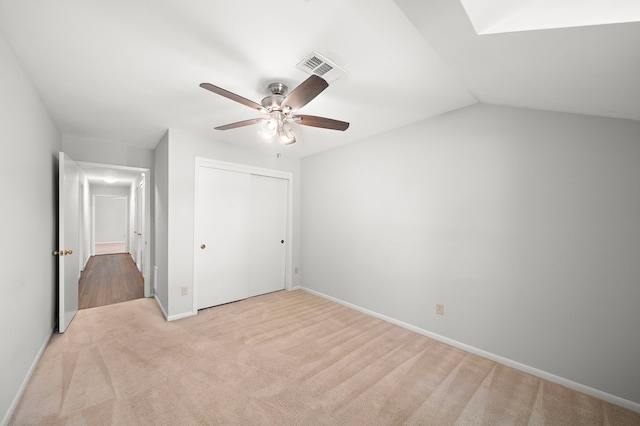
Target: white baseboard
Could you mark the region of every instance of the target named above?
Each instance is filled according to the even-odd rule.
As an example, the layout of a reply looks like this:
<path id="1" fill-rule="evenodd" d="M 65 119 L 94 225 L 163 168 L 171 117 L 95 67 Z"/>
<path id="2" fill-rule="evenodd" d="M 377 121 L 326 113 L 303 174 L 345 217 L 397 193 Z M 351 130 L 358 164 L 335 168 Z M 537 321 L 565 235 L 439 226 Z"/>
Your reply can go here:
<path id="1" fill-rule="evenodd" d="M 82 270 L 81 272 L 85 270 L 88 262 L 92 256 L 93 255 L 89 254 L 85 257 L 83 265 Z"/>
<path id="2" fill-rule="evenodd" d="M 301 290 L 303 289 L 302 286 L 298 286 L 300 285 L 296 286 L 295 286 L 289 289 L 288 291 Z"/>
<path id="3" fill-rule="evenodd" d="M 165 319 L 168 320 L 168 315 L 159 299 L 158 300 L 158 296 L 154 294 L 153 296 Z"/>
<path id="4" fill-rule="evenodd" d="M 26 375 L 12 402 L 0 423 L 1 426 L 6 426 L 9 422 L 23 395 L 27 385 L 41 358 L 52 336 L 54 331 L 52 330 L 41 346 Z"/>
<path id="5" fill-rule="evenodd" d="M 376 312 L 333 297 L 302 286 L 302 290 L 372 316 L 434 339 L 463 350 L 513 368 L 561 385 L 566 387 L 640 413 L 640 404 L 576 382 L 504 357 L 483 350 L 446 337 L 412 325 Z"/>
<path id="6" fill-rule="evenodd" d="M 196 313 L 191 312 L 187 312 L 175 315 L 170 315 L 172 316 L 167 317 L 167 321 L 172 321 L 193 316 L 197 314 L 197 310 Z"/>
<path id="7" fill-rule="evenodd" d="M 162 313 L 164 317 L 167 321 L 172 321 L 180 319 L 189 317 L 194 315 L 198 312 L 196 310 L 196 313 L 192 312 L 187 312 L 175 315 L 168 315 L 162 304 L 158 298 L 156 294 L 152 297 L 154 298 Z"/>

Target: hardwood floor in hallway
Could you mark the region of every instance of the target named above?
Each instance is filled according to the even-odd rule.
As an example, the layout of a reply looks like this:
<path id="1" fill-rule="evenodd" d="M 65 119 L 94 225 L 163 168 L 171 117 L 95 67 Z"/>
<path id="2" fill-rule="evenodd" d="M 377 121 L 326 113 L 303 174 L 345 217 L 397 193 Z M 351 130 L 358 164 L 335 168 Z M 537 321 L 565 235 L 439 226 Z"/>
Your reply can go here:
<path id="1" fill-rule="evenodd" d="M 144 278 L 136 266 L 130 254 L 116 254 L 92 256 L 88 262 L 85 269 L 82 273 L 79 283 L 78 298 L 78 309 L 85 309 L 133 300 L 144 297 Z"/>

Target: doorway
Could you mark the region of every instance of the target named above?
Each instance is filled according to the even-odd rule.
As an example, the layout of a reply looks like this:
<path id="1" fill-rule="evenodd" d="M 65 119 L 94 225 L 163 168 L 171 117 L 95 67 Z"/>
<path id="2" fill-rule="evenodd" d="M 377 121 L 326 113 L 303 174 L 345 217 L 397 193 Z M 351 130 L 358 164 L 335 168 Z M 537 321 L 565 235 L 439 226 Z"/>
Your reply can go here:
<path id="1" fill-rule="evenodd" d="M 94 227 L 92 205 L 90 201 L 98 186 L 117 186 L 116 182 L 128 188 L 132 197 L 136 194 L 141 195 L 142 201 L 131 205 L 141 207 L 145 210 L 141 217 L 141 225 L 136 234 L 141 234 L 144 242 L 143 252 L 149 252 L 148 236 L 150 227 L 149 210 L 144 207 L 149 203 L 149 192 L 144 190 L 150 170 L 123 166 L 77 162 L 61 151 L 58 160 L 58 246 L 52 254 L 58 257 L 58 332 L 64 333 L 78 310 L 79 305 L 78 301 L 80 281 L 90 259 L 95 256 L 94 236 L 91 231 Z M 150 296 L 150 287 L 146 278 L 148 274 L 148 267 L 139 270 L 129 254 L 122 254 L 129 261 L 142 281 L 143 297 Z M 140 215 L 131 208 L 127 215 L 132 219 L 127 221 L 128 225 L 125 238 L 126 247 L 130 247 L 133 239 L 133 218 Z M 119 302 L 109 296 L 107 304 Z M 110 268 L 106 275 L 115 275 Z"/>
<path id="2" fill-rule="evenodd" d="M 150 252 L 150 221 L 148 205 L 150 195 L 147 190 L 150 169 L 96 163 L 78 162 L 87 188 L 84 193 L 84 208 L 81 214 L 85 219 L 81 226 L 81 246 L 85 247 L 82 254 L 82 272 L 78 281 L 79 299 L 79 309 L 151 296 L 150 276 L 146 261 Z"/>

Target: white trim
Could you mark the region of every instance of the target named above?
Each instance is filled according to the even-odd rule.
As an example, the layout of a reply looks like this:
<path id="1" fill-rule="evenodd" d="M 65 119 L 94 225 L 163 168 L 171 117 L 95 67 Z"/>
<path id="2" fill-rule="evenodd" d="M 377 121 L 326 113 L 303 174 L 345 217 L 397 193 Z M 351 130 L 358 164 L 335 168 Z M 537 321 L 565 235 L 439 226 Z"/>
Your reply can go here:
<path id="1" fill-rule="evenodd" d="M 175 315 L 173 315 L 169 316 L 162 305 L 157 295 L 153 295 L 155 296 L 152 296 L 155 300 L 161 311 L 166 321 L 172 321 L 177 320 L 195 315 L 195 314 L 191 312 L 187 312 Z"/>
<path id="2" fill-rule="evenodd" d="M 81 161 L 76 161 L 77 165 L 82 168 L 102 168 L 126 171 L 141 173 L 150 173 L 151 169 L 138 167 L 119 165 L 102 163 L 98 163 Z"/>
<path id="3" fill-rule="evenodd" d="M 293 283 L 293 173 L 287 173 L 287 177 L 282 177 L 288 181 L 287 190 L 287 218 L 286 225 L 285 268 L 285 290 L 291 290 Z"/>
<path id="4" fill-rule="evenodd" d="M 168 322 L 169 321 L 173 321 L 197 315 L 191 312 L 185 312 L 180 314 L 170 316 L 166 318 Z"/>
<path id="5" fill-rule="evenodd" d="M 43 343 L 40 348 L 27 373 L 20 387 L 8 409 L 0 423 L 1 426 L 5 426 L 8 425 L 10 420 L 26 389 L 26 387 L 30 380 L 54 332 L 53 329 Z"/>
<path id="6" fill-rule="evenodd" d="M 504 357 L 460 342 L 401 321 L 376 312 L 333 297 L 302 286 L 301 290 L 332 301 L 377 318 L 386 321 L 404 328 L 463 350 L 499 363 L 575 390 L 636 412 L 640 412 L 640 404 L 576 382 Z"/>
<path id="7" fill-rule="evenodd" d="M 255 175 L 278 178 L 287 180 L 287 206 L 286 239 L 285 268 L 285 290 L 292 290 L 293 276 L 293 173 L 289 172 L 236 163 L 222 161 L 196 156 L 195 161 L 194 182 L 197 187 L 199 180 L 199 171 L 200 167 L 206 167 Z M 197 288 L 194 277 L 192 288 L 192 311 L 184 314 L 179 314 L 175 319 L 196 315 L 198 311 L 197 296 Z M 195 215 L 198 207 L 197 192 L 197 188 L 194 187 L 194 227 L 193 231 L 195 239 Z M 195 253 L 197 249 L 194 240 L 194 262 L 193 266 L 195 274 Z"/>
<path id="8" fill-rule="evenodd" d="M 237 163 L 228 162 L 210 159 L 202 157 L 195 157 L 195 161 L 196 167 L 200 166 L 238 172 L 271 177 L 274 177 L 291 180 L 294 173 L 272 169 L 270 169 Z"/>
<path id="9" fill-rule="evenodd" d="M 168 315 L 159 299 L 157 294 L 153 295 L 153 296 L 165 319 L 166 320 L 168 321 Z"/>

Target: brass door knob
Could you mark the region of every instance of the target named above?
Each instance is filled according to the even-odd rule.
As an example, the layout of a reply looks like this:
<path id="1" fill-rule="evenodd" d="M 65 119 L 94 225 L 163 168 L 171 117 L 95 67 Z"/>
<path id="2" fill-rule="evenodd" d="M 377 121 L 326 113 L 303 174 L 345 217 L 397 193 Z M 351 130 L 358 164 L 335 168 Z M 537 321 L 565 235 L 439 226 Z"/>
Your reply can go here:
<path id="1" fill-rule="evenodd" d="M 55 256 L 59 256 L 63 255 L 63 253 L 57 250 L 55 250 L 52 254 Z"/>
<path id="2" fill-rule="evenodd" d="M 201 244 L 200 248 L 203 249 L 207 248 L 206 247 L 206 245 L 205 244 Z"/>
<path id="3" fill-rule="evenodd" d="M 74 252 L 71 250 L 65 250 L 64 253 L 64 255 L 70 255 Z"/>

